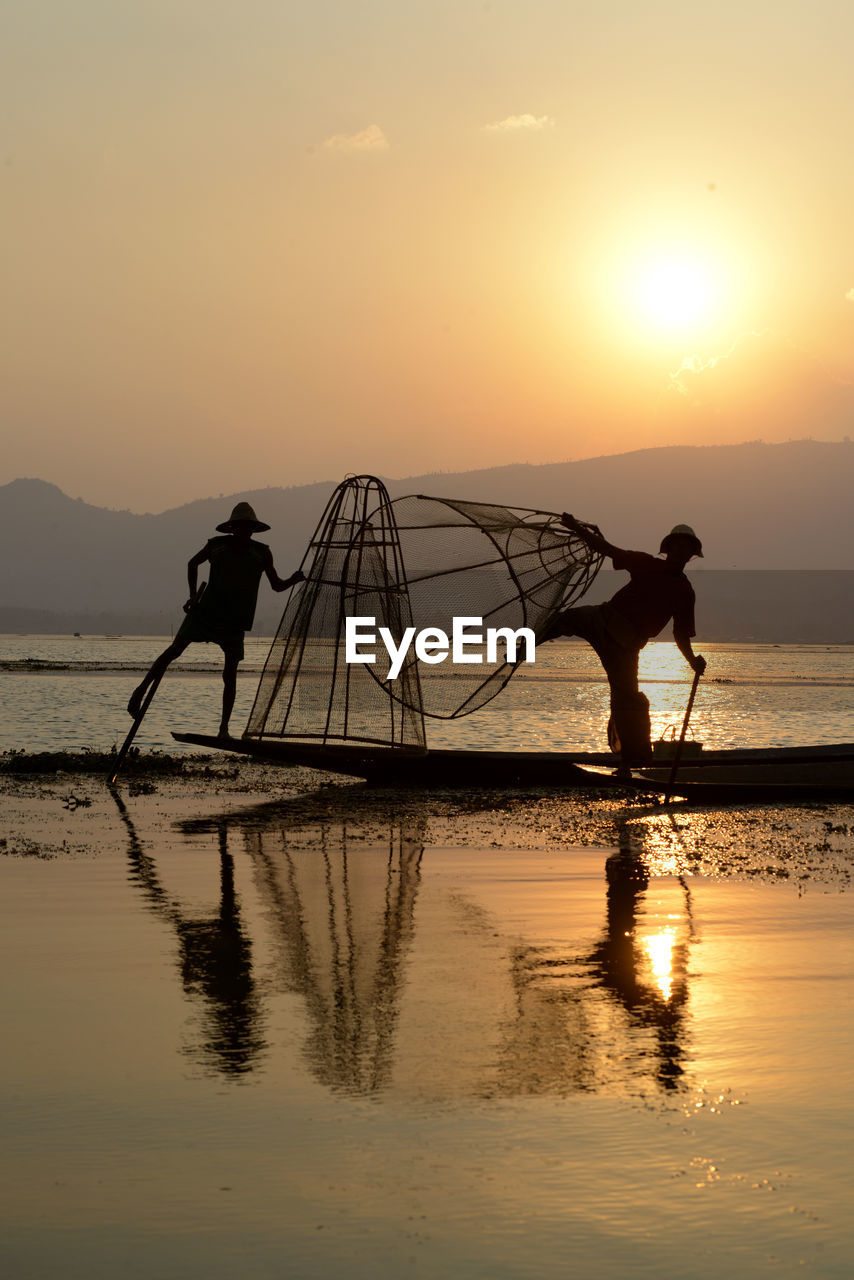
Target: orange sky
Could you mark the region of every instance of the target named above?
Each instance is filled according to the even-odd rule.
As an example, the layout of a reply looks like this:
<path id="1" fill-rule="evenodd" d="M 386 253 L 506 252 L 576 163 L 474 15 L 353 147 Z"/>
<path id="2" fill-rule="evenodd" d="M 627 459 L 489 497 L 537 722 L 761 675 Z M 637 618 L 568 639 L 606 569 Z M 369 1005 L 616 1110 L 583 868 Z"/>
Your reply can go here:
<path id="1" fill-rule="evenodd" d="M 267 0 L 201 3 L 34 0 L 11 15 L 3 52 L 4 285 L 0 481 L 36 475 L 98 504 L 152 511 L 208 494 L 372 471 L 393 475 L 590 456 L 653 444 L 844 437 L 854 421 L 854 265 L 849 67 L 854 11 L 834 3 L 584 4 L 559 1 L 317 4 L 305 10 Z"/>

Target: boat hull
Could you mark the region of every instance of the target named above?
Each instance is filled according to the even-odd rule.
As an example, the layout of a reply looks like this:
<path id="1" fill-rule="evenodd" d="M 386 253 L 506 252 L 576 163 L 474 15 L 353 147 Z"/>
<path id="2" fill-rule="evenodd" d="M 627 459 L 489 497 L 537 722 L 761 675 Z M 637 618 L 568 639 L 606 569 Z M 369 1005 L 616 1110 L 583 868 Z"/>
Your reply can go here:
<path id="1" fill-rule="evenodd" d="M 404 752 L 358 745 L 305 743 L 278 739 L 222 739 L 204 735 L 174 733 L 175 740 L 188 744 L 231 751 L 285 766 L 306 766 L 357 777 L 379 786 L 506 787 L 529 786 L 610 790 L 627 787 L 639 791 L 662 792 L 667 788 L 672 767 L 668 762 L 635 771 L 630 779 L 616 779 L 612 772 L 620 761 L 608 753 L 512 752 L 444 749 L 424 752 Z M 827 746 L 713 751 L 680 762 L 673 793 L 678 796 L 719 802 L 731 795 L 734 803 L 750 800 L 854 799 L 854 743 Z"/>
<path id="2" fill-rule="evenodd" d="M 571 786 L 584 784 L 588 776 L 578 765 L 583 763 L 616 767 L 618 760 L 609 754 L 597 753 L 485 752 L 462 750 L 442 750 L 422 752 L 401 752 L 389 749 L 332 744 L 326 746 L 283 740 L 242 738 L 225 740 L 205 735 L 174 733 L 172 737 L 183 743 L 235 752 L 288 767 L 310 767 L 364 779 L 376 785 L 404 786 L 505 786 L 520 785 Z M 599 775 L 592 773 L 590 785 L 599 785 Z"/>

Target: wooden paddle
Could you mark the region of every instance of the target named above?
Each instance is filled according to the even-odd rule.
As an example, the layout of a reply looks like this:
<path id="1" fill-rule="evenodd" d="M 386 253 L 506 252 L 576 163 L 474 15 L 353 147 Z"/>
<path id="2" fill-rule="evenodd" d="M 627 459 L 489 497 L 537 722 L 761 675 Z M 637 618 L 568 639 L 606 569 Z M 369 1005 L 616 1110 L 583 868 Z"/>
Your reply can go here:
<path id="1" fill-rule="evenodd" d="M 695 671 L 689 698 L 679 738 L 675 749 L 673 761 L 664 796 L 663 805 L 668 806 L 671 797 L 692 710 L 701 675 L 701 671 Z"/>
<path id="2" fill-rule="evenodd" d="M 148 687 L 129 731 L 118 754 L 112 770 L 107 779 L 107 786 L 113 786 L 127 754 L 162 678 L 165 673 L 165 668 L 151 683 Z M 197 588 L 193 596 L 183 607 L 185 613 L 189 614 L 197 608 L 206 590 L 207 582 L 202 582 Z"/>
<path id="3" fill-rule="evenodd" d="M 141 702 L 139 710 L 116 758 L 115 764 L 107 779 L 107 786 L 113 786 L 118 774 L 126 757 L 130 747 L 146 713 L 162 678 L 164 671 L 149 685 Z"/>

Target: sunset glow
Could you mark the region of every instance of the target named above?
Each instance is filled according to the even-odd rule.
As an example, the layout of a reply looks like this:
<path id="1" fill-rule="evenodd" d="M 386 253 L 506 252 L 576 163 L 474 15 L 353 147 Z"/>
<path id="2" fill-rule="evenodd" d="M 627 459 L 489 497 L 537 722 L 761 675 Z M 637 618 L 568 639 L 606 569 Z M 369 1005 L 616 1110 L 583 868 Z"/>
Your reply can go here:
<path id="1" fill-rule="evenodd" d="M 43 6 L 18 6 L 4 45 L 7 258 L 0 353 L 5 447 L 0 482 L 35 474 L 91 502 L 150 511 L 219 492 L 337 480 L 349 471 L 396 477 L 602 456 L 702 439 L 704 444 L 844 438 L 854 413 L 854 289 L 849 226 L 854 184 L 845 93 L 854 14 L 824 1 L 775 13 L 772 57 L 767 6 L 727 6 L 717 15 L 664 0 L 652 21 L 639 6 L 581 7 L 541 0 L 534 18 L 514 6 L 405 6 L 391 23 L 387 5 L 308 9 L 294 26 L 265 0 L 239 7 L 133 5 L 130 27 L 117 8 L 86 0 L 72 10 L 52 0 Z M 476 48 L 481 71 L 473 76 L 464 51 Z M 684 394 L 669 395 L 679 369 Z"/>

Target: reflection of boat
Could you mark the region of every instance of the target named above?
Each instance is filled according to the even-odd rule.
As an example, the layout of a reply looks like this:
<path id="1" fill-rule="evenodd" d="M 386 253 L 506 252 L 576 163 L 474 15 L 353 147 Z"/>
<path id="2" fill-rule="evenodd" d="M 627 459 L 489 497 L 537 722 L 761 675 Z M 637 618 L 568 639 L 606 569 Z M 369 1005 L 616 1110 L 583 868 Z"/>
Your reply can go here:
<path id="1" fill-rule="evenodd" d="M 499 752 L 463 750 L 402 751 L 397 749 L 250 738 L 223 740 L 205 735 L 175 733 L 176 740 L 204 747 L 224 749 L 285 766 L 308 766 L 366 779 L 373 784 L 396 786 L 554 786 L 611 789 L 618 785 L 646 791 L 665 790 L 671 769 L 668 762 L 638 770 L 627 780 L 596 769 L 614 769 L 620 761 L 612 754 L 589 752 Z M 746 748 L 701 752 L 680 762 L 675 794 L 694 800 L 718 802 L 745 800 L 848 798 L 854 795 L 854 743 L 783 748 Z"/>
<path id="2" fill-rule="evenodd" d="M 402 1097 L 566 1096 L 574 1094 L 681 1088 L 687 1051 L 688 945 L 695 939 L 688 890 L 670 870 L 655 876 L 655 894 L 648 894 L 651 870 L 643 830 L 632 835 L 621 819 L 613 834 L 622 851 L 607 860 L 606 919 L 601 919 L 600 858 L 592 854 L 581 872 L 573 855 L 557 868 L 552 860 L 504 864 L 488 850 L 474 854 L 429 845 L 429 814 L 412 798 L 402 813 L 385 804 L 345 817 L 322 817 L 301 798 L 185 820 L 177 825 L 196 847 L 225 841 L 252 874 L 255 896 L 264 910 L 254 918 L 265 936 L 257 951 L 266 957 L 266 980 L 256 988 L 270 1000 L 275 992 L 299 995 L 304 1012 L 303 1058 L 315 1079 L 329 1089 L 359 1096 L 381 1093 Z"/>

